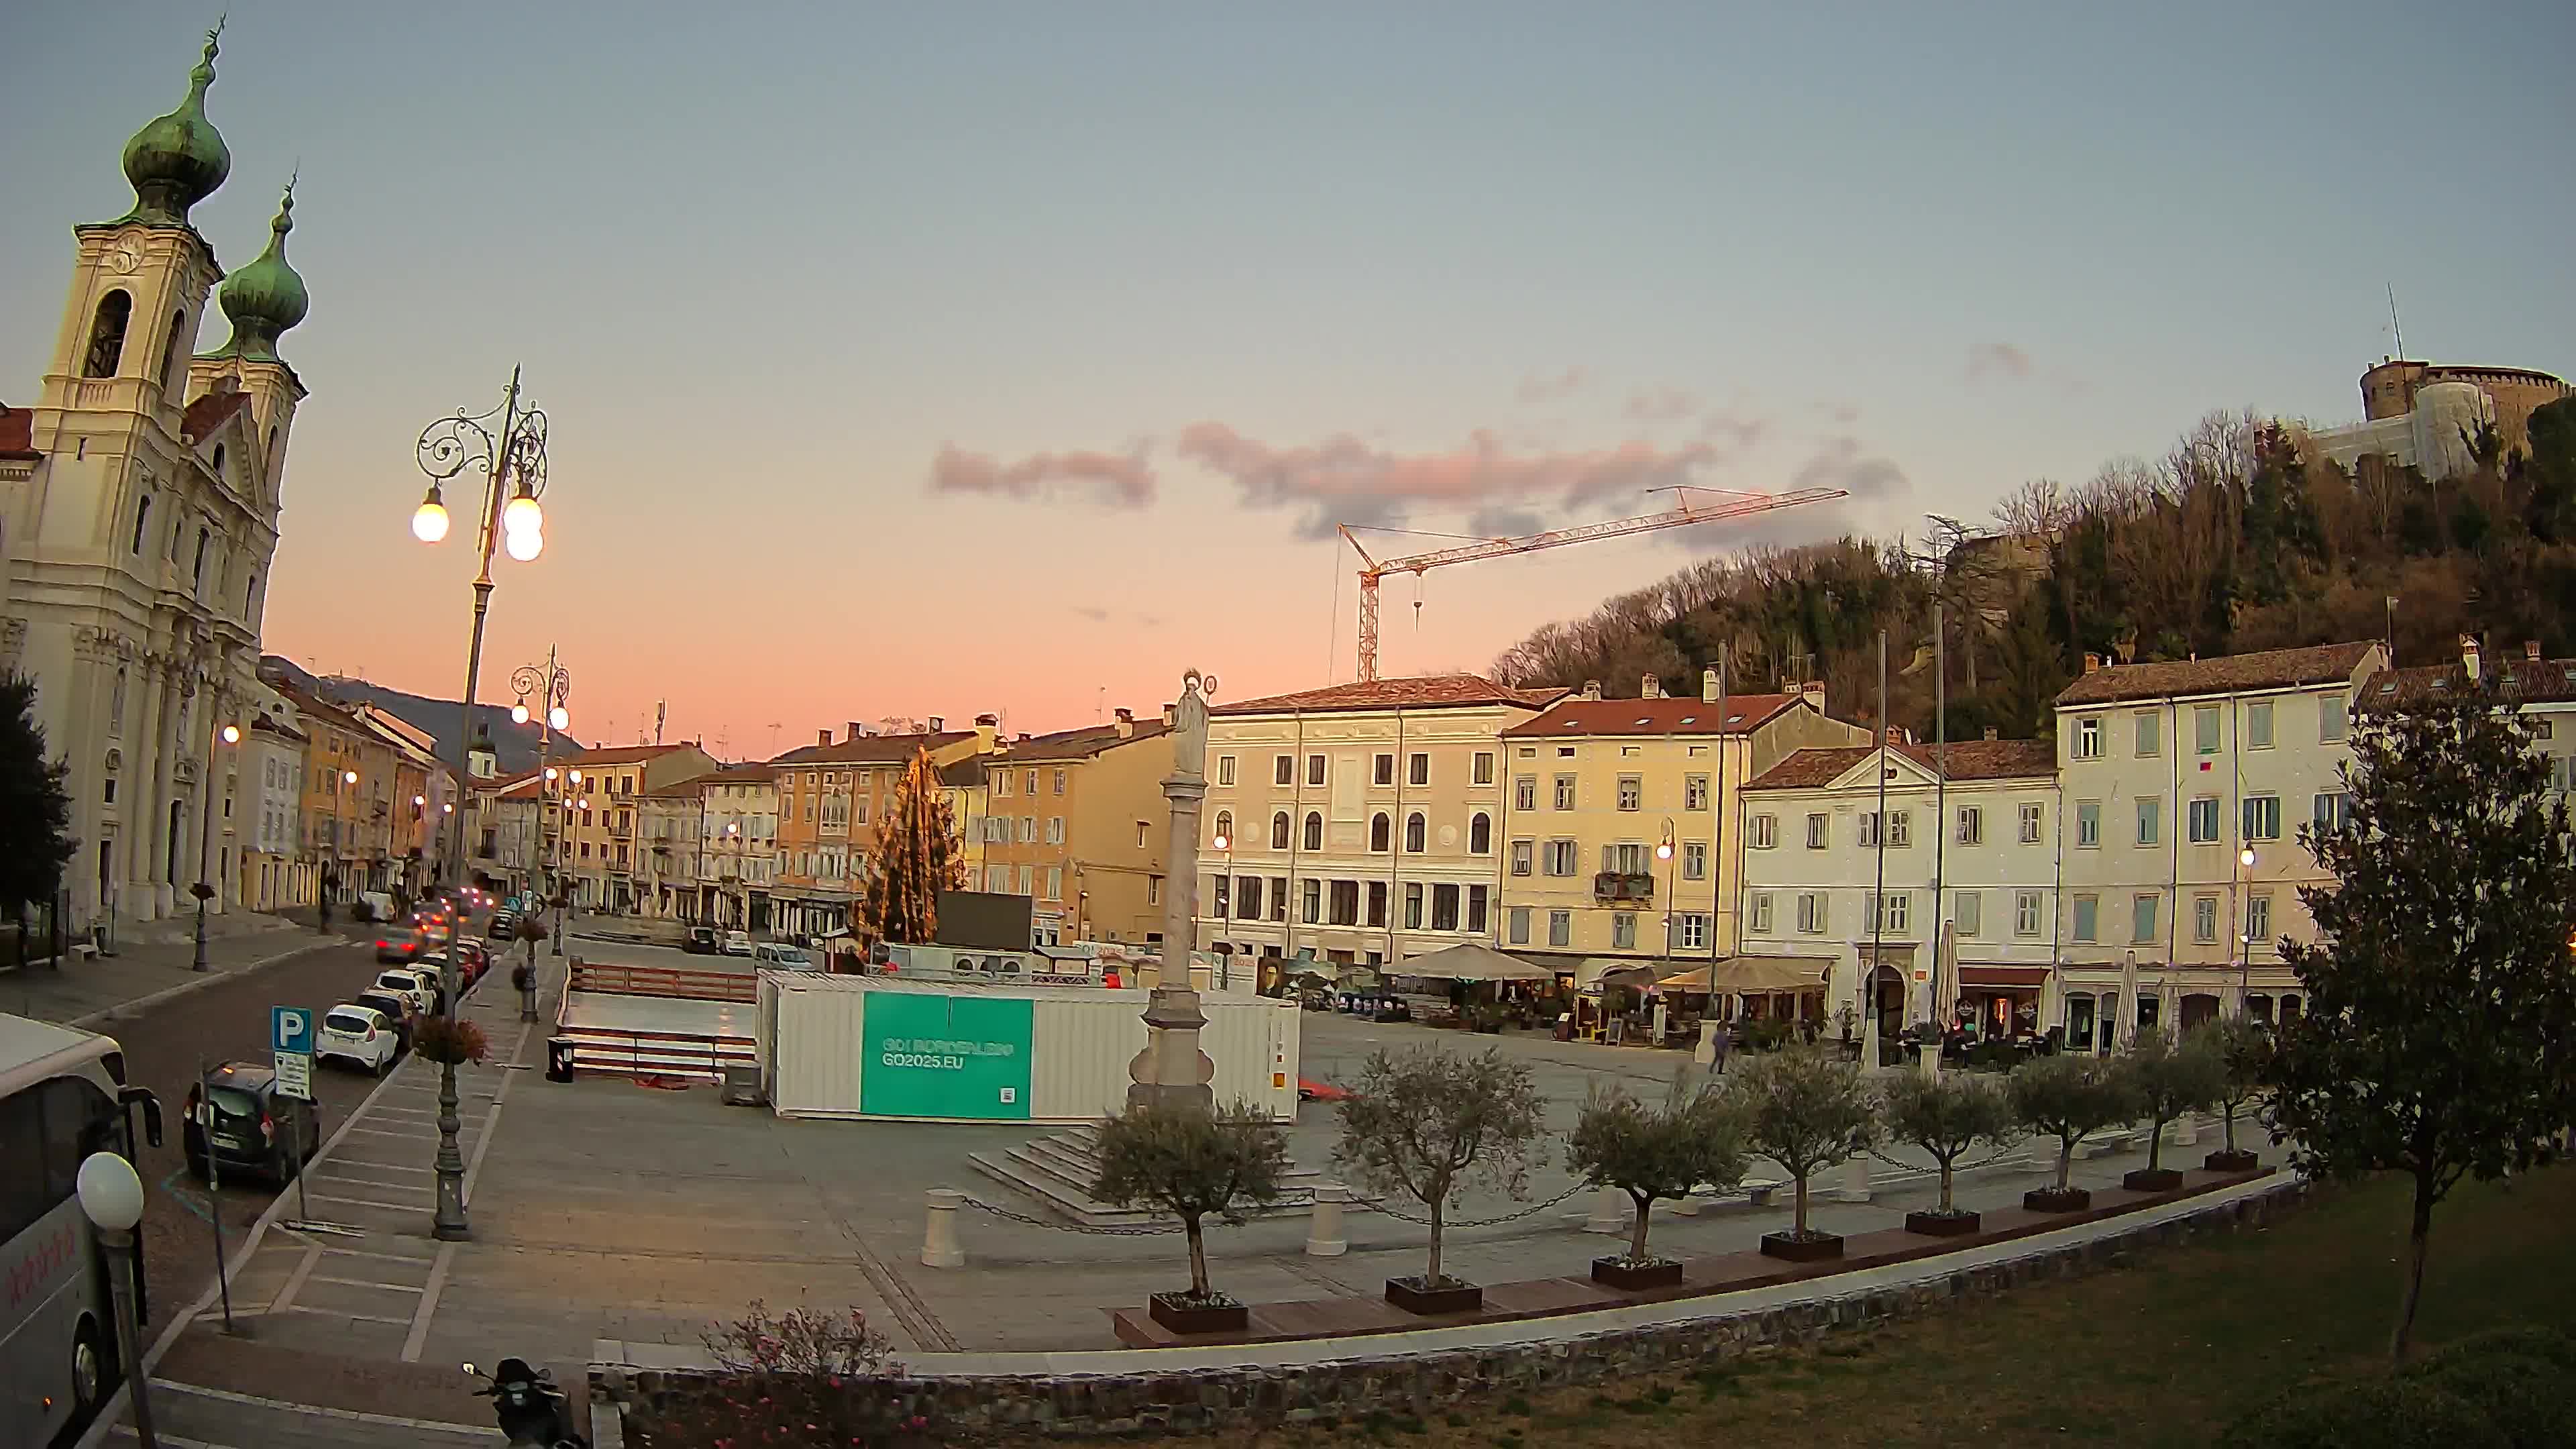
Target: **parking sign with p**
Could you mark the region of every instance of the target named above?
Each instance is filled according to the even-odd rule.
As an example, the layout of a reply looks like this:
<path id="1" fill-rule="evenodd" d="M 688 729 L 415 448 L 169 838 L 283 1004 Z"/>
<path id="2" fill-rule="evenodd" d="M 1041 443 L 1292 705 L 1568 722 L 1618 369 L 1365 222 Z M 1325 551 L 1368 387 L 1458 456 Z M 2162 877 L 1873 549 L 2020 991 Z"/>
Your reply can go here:
<path id="1" fill-rule="evenodd" d="M 278 1006 L 272 1008 L 272 1049 L 277 1088 L 281 1094 L 306 1101 L 312 1101 L 311 1072 L 314 1029 L 313 1013 L 304 1007 Z"/>

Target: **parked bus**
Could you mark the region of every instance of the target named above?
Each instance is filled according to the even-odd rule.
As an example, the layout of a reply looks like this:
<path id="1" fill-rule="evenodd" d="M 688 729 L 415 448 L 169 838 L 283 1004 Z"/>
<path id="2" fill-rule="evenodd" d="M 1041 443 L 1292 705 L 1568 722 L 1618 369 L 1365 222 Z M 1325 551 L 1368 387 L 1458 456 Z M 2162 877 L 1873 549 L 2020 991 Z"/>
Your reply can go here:
<path id="1" fill-rule="evenodd" d="M 107 1260 L 75 1196 L 79 1165 L 93 1151 L 114 1150 L 131 1160 L 135 1154 L 134 1107 L 141 1106 L 145 1142 L 161 1143 L 160 1109 L 149 1091 L 127 1085 L 123 1054 L 112 1038 L 0 1013 L 0 1273 L 0 1445 L 45 1445 L 89 1420 L 120 1380 Z M 138 1318 L 143 1314 L 140 1233 L 133 1250 Z"/>

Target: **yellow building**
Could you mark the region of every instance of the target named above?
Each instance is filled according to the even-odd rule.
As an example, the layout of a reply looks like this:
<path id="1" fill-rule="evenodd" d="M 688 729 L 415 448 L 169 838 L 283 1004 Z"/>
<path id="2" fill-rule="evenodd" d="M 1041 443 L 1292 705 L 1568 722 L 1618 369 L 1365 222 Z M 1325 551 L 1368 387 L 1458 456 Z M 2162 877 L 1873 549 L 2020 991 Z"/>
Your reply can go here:
<path id="1" fill-rule="evenodd" d="M 637 909 L 638 810 L 642 795 L 715 770 L 717 762 L 694 743 L 589 749 L 555 760 L 555 812 L 563 821 L 559 839 L 552 840 L 559 883 L 572 889 L 576 909 L 628 915 Z"/>
<path id="2" fill-rule="evenodd" d="M 996 724 L 986 715 L 969 731 L 947 731 L 937 717 L 920 733 L 872 734 L 854 720 L 836 743 L 828 729 L 818 731 L 818 742 L 770 760 L 778 790 L 778 867 L 773 895 L 773 929 L 782 934 L 821 939 L 849 932 L 866 857 L 875 847 L 877 825 L 898 779 L 919 750 L 928 749 L 934 770 L 991 750 Z"/>
<path id="3" fill-rule="evenodd" d="M 970 888 L 1031 897 L 1033 935 L 1042 944 L 1079 940 L 1160 944 L 1170 815 L 1159 783 L 1172 769 L 1168 719 L 1139 723 L 1122 708 L 1113 723 L 1012 740 L 985 760 L 986 802 L 976 870 L 969 877 Z"/>
<path id="4" fill-rule="evenodd" d="M 361 891 L 390 889 L 395 882 L 397 862 L 393 854 L 393 800 L 397 787 L 395 750 L 387 739 L 340 706 L 292 686 L 279 684 L 276 691 L 294 707 L 305 738 L 301 808 L 303 853 L 313 866 L 325 892 L 335 905 L 348 906 Z"/>
<path id="5" fill-rule="evenodd" d="M 1644 679 L 1640 699 L 1601 699 L 1598 681 L 1500 732 L 1508 757 L 1509 790 L 1501 802 L 1505 865 L 1501 948 L 1552 966 L 1577 987 L 1618 964 L 1675 961 L 1677 971 L 1736 950 L 1743 843 L 1723 827 L 1736 817 L 1736 792 L 1744 783 L 1799 748 L 1866 742 L 1868 731 L 1824 716 L 1821 689 L 1801 694 L 1726 695 L 1712 669 L 1695 696 L 1667 696 L 1654 676 Z"/>
<path id="6" fill-rule="evenodd" d="M 1500 737 L 1561 697 L 1561 689 L 1519 690 L 1463 674 L 1352 683 L 1212 708 L 1200 864 L 1206 880 L 1175 885 L 1192 891 L 1201 949 L 1265 956 L 1314 955 L 1343 963 L 1394 963 L 1468 940 L 1493 944 L 1499 932 L 1506 797 Z"/>

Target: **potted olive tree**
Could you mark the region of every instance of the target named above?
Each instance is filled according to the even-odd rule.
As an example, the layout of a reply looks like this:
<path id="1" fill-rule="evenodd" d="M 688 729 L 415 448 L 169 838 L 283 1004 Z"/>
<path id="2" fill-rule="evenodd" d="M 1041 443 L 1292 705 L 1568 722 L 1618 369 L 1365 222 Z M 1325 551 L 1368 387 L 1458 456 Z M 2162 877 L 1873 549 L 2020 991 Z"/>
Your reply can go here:
<path id="1" fill-rule="evenodd" d="M 2139 1110 L 2127 1070 L 2114 1059 L 2064 1053 L 2036 1058 L 2013 1071 L 2007 1079 L 2007 1093 L 2016 1121 L 2034 1134 L 2057 1140 L 2059 1152 L 2052 1186 L 2025 1193 L 2023 1206 L 2037 1212 L 2074 1212 L 2090 1208 L 2090 1192 L 2071 1185 L 2071 1165 L 2076 1149 L 2085 1139 L 2107 1127 L 2133 1120 Z"/>
<path id="2" fill-rule="evenodd" d="M 2261 1164 L 2255 1152 L 2239 1149 L 2235 1127 L 2261 1089 L 2263 1076 L 2274 1049 L 2273 1036 L 2264 1025 L 2245 1016 L 2220 1019 L 2201 1029 L 2206 1049 L 2214 1054 L 2221 1065 L 2219 1089 L 2211 1102 L 2222 1118 L 2223 1148 L 2205 1155 L 2204 1168 L 2214 1173 L 2249 1173 Z"/>
<path id="3" fill-rule="evenodd" d="M 2197 1035 L 2177 1040 L 2164 1032 L 2143 1033 L 2124 1061 L 2140 1115 L 2150 1123 L 2148 1164 L 2124 1175 L 2122 1186 L 2132 1191 L 2165 1192 L 2182 1186 L 2183 1173 L 2160 1164 L 2164 1129 L 2186 1113 L 2206 1107 L 2224 1087 L 2224 1066 L 2203 1038 Z"/>
<path id="4" fill-rule="evenodd" d="M 1149 1203 L 1180 1219 L 1187 1241 L 1192 1286 L 1186 1293 L 1156 1292 L 1149 1298 L 1149 1316 L 1175 1333 L 1237 1332 L 1248 1327 L 1248 1312 L 1240 1302 L 1211 1288 L 1202 1225 L 1210 1214 L 1233 1226 L 1243 1223 L 1247 1211 L 1278 1201 L 1289 1158 L 1280 1127 L 1254 1109 L 1239 1104 L 1212 1112 L 1195 1104 L 1136 1104 L 1099 1126 L 1095 1147 L 1099 1166 L 1092 1192 L 1099 1200 L 1125 1208 Z"/>
<path id="5" fill-rule="evenodd" d="M 1935 1160 L 1939 1171 L 1939 1200 L 1934 1210 L 1908 1212 L 1905 1223 L 1907 1232 L 1939 1236 L 1972 1234 L 1982 1225 L 1979 1213 L 1955 1207 L 1953 1191 L 1958 1160 L 1981 1143 L 2002 1147 L 2018 1136 L 2019 1127 L 2003 1091 L 1991 1078 L 1960 1073 L 1931 1076 L 1908 1072 L 1893 1079 L 1887 1087 L 1883 1109 L 1888 1138 L 1923 1150 Z"/>
<path id="6" fill-rule="evenodd" d="M 1842 1163 L 1877 1144 L 1880 1132 L 1875 1103 L 1856 1061 L 1842 1060 L 1832 1048 L 1795 1046 L 1749 1061 L 1730 1074 L 1730 1092 L 1744 1116 L 1747 1148 L 1754 1154 L 1774 1161 L 1793 1179 L 1795 1204 L 1792 1229 L 1763 1235 L 1759 1250 L 1767 1255 L 1797 1262 L 1841 1257 L 1843 1238 L 1808 1226 L 1813 1174 Z"/>
<path id="7" fill-rule="evenodd" d="M 1542 1128 L 1543 1106 L 1529 1069 L 1490 1049 L 1469 1058 L 1421 1046 L 1398 1055 L 1379 1049 L 1364 1062 L 1348 1097 L 1337 1103 L 1340 1130 L 1335 1159 L 1364 1189 L 1419 1200 L 1427 1210 L 1430 1236 L 1426 1269 L 1420 1276 L 1389 1278 L 1385 1285 L 1386 1300 L 1417 1315 L 1471 1312 L 1482 1306 L 1481 1289 L 1442 1272 L 1444 1218 L 1452 1195 L 1470 1183 L 1492 1184 L 1517 1199 L 1526 1192 L 1530 1151 Z"/>
<path id="8" fill-rule="evenodd" d="M 1623 1189 L 1634 1202 L 1635 1215 L 1627 1254 L 1594 1258 L 1590 1274 L 1595 1281 L 1630 1291 L 1678 1285 L 1683 1277 L 1680 1261 L 1649 1256 L 1646 1248 L 1653 1202 L 1684 1197 L 1701 1183 L 1727 1189 L 1740 1180 L 1747 1164 L 1740 1107 L 1713 1077 L 1694 1091 L 1687 1086 L 1685 1071 L 1677 1070 L 1661 1106 L 1648 1106 L 1620 1087 L 1592 1090 L 1568 1142 L 1568 1164 L 1590 1187 Z"/>

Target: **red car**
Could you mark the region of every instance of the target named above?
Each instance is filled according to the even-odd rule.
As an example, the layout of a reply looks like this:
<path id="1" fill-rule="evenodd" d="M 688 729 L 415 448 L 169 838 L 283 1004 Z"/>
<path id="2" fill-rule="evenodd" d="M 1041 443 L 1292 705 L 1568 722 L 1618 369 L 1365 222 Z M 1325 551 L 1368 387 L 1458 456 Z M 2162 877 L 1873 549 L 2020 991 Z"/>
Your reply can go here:
<path id="1" fill-rule="evenodd" d="M 1297 1080 L 1300 1101 L 1313 1101 L 1334 1102 L 1348 1099 L 1352 1095 L 1348 1090 L 1335 1085 L 1300 1076 Z"/>

